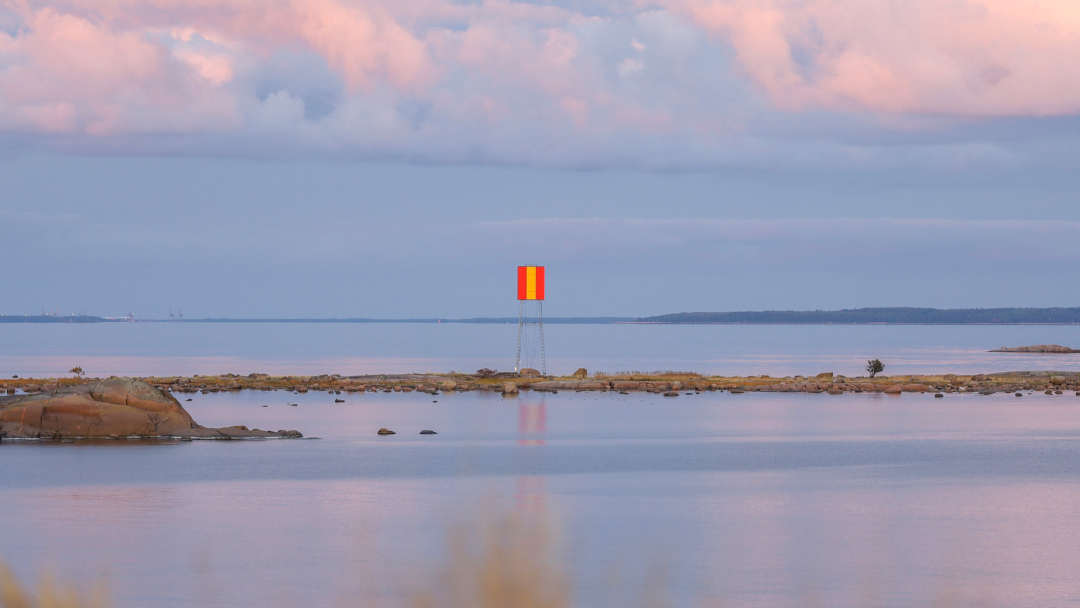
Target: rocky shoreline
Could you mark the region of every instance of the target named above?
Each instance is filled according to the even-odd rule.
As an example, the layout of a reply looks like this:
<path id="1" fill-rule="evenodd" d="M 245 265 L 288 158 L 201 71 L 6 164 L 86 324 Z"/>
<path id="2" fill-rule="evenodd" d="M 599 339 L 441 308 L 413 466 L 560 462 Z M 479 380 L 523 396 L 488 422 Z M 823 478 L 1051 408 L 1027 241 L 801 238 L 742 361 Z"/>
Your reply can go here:
<path id="1" fill-rule="evenodd" d="M 0 381 L 0 439 L 25 439 L 52 440 L 148 438 L 185 440 L 299 438 L 303 435 L 295 430 L 259 430 L 240 425 L 210 429 L 197 424 L 173 395 L 219 393 L 245 390 L 282 391 L 293 393 L 323 392 L 334 395 L 376 392 L 404 394 L 485 391 L 511 396 L 527 391 L 556 393 L 560 391 L 644 392 L 676 397 L 687 392 L 726 391 L 734 395 L 750 392 L 846 393 L 934 393 L 936 397 L 954 393 L 979 394 L 1041 392 L 1048 394 L 1080 393 L 1080 372 L 1046 371 L 1018 371 L 970 375 L 932 375 L 848 377 L 831 373 L 777 378 L 766 376 L 728 377 L 681 373 L 590 375 L 584 368 L 567 377 L 542 376 L 533 369 L 517 373 L 497 373 L 482 369 L 478 374 L 447 374 L 275 376 L 264 374 L 207 376 L 88 379 L 13 379 Z"/>
<path id="2" fill-rule="evenodd" d="M 1059 345 L 1044 344 L 1042 345 L 1012 347 L 1003 347 L 987 351 L 990 352 L 1015 353 L 1050 354 L 1073 354 L 1080 353 L 1080 350 L 1075 349 Z"/>
<path id="3" fill-rule="evenodd" d="M 270 376 L 265 374 L 176 377 L 145 377 L 138 381 L 169 395 L 204 394 L 250 390 L 300 393 L 321 392 L 336 395 L 374 392 L 395 393 L 426 393 L 482 391 L 513 394 L 523 391 L 606 391 L 663 393 L 691 391 L 839 393 L 988 393 L 1028 391 L 1080 391 L 1080 372 L 1050 371 L 1017 371 L 969 375 L 956 374 L 853 377 L 824 373 L 811 376 L 772 377 L 768 376 L 707 376 L 686 373 L 668 374 L 590 374 L 580 368 L 574 375 L 561 377 L 541 376 L 537 373 L 461 374 L 456 373 L 347 376 L 335 375 L 303 376 Z M 61 392 L 113 380 L 54 379 L 13 379 L 0 381 L 0 392 L 11 396 Z"/>
<path id="4" fill-rule="evenodd" d="M 265 431 L 240 425 L 220 428 L 209 428 L 199 425 L 169 392 L 142 380 L 129 378 L 113 378 L 106 380 L 83 382 L 46 382 L 41 385 L 30 383 L 20 385 L 24 393 L 16 395 L 9 383 L 4 383 L 6 396 L 0 397 L 0 439 L 47 440 L 103 439 L 140 439 L 151 438 L 189 440 L 202 439 L 245 439 L 300 438 L 301 434 L 294 430 Z"/>

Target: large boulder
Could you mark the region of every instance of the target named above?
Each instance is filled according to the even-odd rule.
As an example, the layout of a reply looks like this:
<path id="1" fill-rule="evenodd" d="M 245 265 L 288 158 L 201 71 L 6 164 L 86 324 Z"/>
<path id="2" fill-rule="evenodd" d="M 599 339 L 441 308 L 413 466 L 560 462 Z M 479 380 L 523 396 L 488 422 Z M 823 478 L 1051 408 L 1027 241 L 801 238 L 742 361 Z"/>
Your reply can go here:
<path id="1" fill-rule="evenodd" d="M 915 383 L 913 384 L 908 384 L 902 385 L 902 392 L 927 392 L 930 388 L 924 384 Z"/>
<path id="2" fill-rule="evenodd" d="M 0 438 L 94 438 L 127 437 L 241 438 L 300 436 L 296 431 L 269 431 L 249 430 L 245 427 L 205 428 L 197 424 L 172 395 L 137 379 L 116 378 L 94 383 L 82 384 L 51 391 L 25 395 L 0 397 Z"/>

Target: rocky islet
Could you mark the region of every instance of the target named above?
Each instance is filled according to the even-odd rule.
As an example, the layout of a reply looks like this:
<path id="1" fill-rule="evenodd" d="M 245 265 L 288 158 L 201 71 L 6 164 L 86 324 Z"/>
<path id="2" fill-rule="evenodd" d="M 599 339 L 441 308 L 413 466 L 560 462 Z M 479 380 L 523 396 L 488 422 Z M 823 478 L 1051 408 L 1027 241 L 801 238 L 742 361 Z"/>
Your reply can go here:
<path id="1" fill-rule="evenodd" d="M 280 391 L 299 394 L 324 392 L 340 403 L 338 395 L 373 393 L 409 394 L 415 392 L 433 395 L 454 392 L 487 391 L 512 396 L 522 391 L 554 392 L 563 391 L 601 391 L 662 393 L 684 391 L 843 393 L 876 392 L 893 394 L 934 392 L 957 393 L 1014 392 L 1020 390 L 1080 390 L 1080 372 L 1060 371 L 1018 371 L 968 375 L 953 374 L 853 377 L 824 373 L 813 376 L 772 377 L 767 375 L 738 377 L 706 376 L 692 374 L 620 375 L 595 374 L 591 379 L 579 371 L 568 377 L 524 377 L 504 372 L 489 378 L 466 374 L 416 374 L 349 376 L 331 375 L 309 376 L 271 376 L 264 374 L 179 377 L 149 377 L 138 379 L 83 380 L 71 379 L 15 379 L 0 381 L 0 391 L 8 394 L 3 403 L 24 400 L 30 395 L 94 394 L 93 386 L 125 386 L 137 382 L 140 387 L 133 395 L 148 394 L 149 388 L 159 391 L 157 399 L 165 399 L 183 411 L 173 395 L 222 393 L 245 390 Z M 108 391 L 97 390 L 100 394 L 113 395 Z M 139 397 L 133 397 L 133 403 L 139 403 Z"/>
<path id="2" fill-rule="evenodd" d="M 109 439 L 132 438 L 224 439 L 298 438 L 303 436 L 295 430 L 265 431 L 240 425 L 220 428 L 209 428 L 198 425 L 175 397 L 165 390 L 139 379 L 127 378 L 114 378 L 105 380 L 67 383 L 61 382 L 26 383 L 20 386 L 24 394 L 12 394 L 11 385 L 5 386 L 7 395 L 0 397 L 0 439 Z"/>

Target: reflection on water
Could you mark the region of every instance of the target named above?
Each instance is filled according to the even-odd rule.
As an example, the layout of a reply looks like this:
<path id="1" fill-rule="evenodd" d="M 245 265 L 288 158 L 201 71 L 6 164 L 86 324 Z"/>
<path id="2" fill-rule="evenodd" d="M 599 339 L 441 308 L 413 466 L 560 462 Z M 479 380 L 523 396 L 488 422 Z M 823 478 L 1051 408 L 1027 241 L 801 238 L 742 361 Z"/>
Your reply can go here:
<path id="1" fill-rule="evenodd" d="M 203 424 L 247 423 L 262 428 L 296 428 L 324 439 L 308 441 L 54 444 L 0 444 L 2 552 L 25 581 L 44 569 L 87 583 L 105 577 L 119 605 L 282 606 L 333 605 L 359 593 L 358 573 L 372 573 L 379 584 L 363 587 L 392 604 L 407 580 L 443 555 L 446 524 L 495 494 L 520 512 L 555 513 L 562 521 L 577 605 L 610 605 L 612 572 L 620 573 L 619 589 L 640 590 L 642 577 L 661 562 L 676 605 L 799 606 L 927 606 L 947 595 L 958 598 L 956 605 L 1067 606 L 1080 596 L 1080 526 L 1080 400 L 1074 396 L 951 396 L 905 395 L 709 394 L 682 396 L 523 393 L 516 399 L 474 393 L 441 395 L 438 404 L 412 394 L 354 394 L 342 405 L 326 394 L 289 395 L 293 408 L 271 393 L 197 395 L 191 413 Z M 397 429 L 398 436 L 377 437 L 380 425 Z M 435 428 L 439 435 L 419 436 L 421 428 Z"/>
<path id="2" fill-rule="evenodd" d="M 529 393 L 524 393 L 518 406 L 518 431 L 520 438 L 517 443 L 522 446 L 533 447 L 545 446 L 545 441 L 541 438 L 546 431 L 547 410 L 545 401 L 533 401 Z M 545 507 L 546 488 L 544 476 L 525 475 L 516 477 L 515 499 L 518 509 L 543 511 Z M 534 452 L 526 451 L 521 457 L 528 460 Z M 527 469 L 534 468 L 526 465 Z"/>

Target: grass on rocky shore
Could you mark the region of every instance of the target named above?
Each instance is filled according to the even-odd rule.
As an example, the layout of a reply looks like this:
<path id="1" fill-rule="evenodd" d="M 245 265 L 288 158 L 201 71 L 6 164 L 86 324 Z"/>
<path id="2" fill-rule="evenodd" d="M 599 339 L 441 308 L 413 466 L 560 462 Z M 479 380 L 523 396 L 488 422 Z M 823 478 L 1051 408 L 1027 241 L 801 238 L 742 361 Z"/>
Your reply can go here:
<path id="1" fill-rule="evenodd" d="M 611 373 L 599 371 L 593 373 L 593 378 L 600 380 L 652 381 L 680 381 L 684 382 L 702 380 L 707 377 L 699 373 L 687 371 L 662 370 L 660 371 L 647 372 L 641 371 L 624 371 Z"/>

